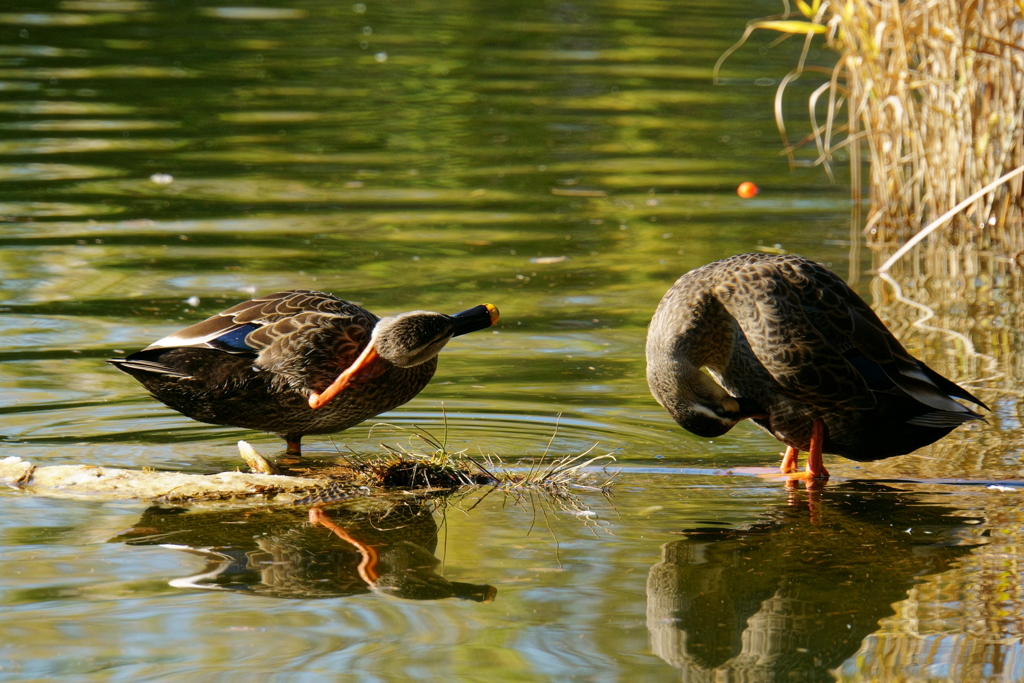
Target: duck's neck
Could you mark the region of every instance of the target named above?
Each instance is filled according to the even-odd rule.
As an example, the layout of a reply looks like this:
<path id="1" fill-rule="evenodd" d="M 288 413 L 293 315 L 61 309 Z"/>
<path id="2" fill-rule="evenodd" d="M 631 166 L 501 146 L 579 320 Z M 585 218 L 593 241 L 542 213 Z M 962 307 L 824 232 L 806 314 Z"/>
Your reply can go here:
<path id="1" fill-rule="evenodd" d="M 648 383 L 655 398 L 683 428 L 701 435 L 712 436 L 726 432 L 741 418 L 740 403 L 699 368 L 708 366 L 719 371 L 727 362 L 733 344 L 730 323 L 717 301 L 699 300 L 693 301 L 663 301 L 652 320 L 648 334 L 646 353 Z"/>

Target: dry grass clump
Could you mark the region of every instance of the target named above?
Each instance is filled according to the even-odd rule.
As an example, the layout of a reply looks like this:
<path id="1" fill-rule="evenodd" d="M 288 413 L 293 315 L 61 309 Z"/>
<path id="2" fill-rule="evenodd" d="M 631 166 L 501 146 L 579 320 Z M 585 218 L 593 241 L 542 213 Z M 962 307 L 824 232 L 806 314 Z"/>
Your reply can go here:
<path id="1" fill-rule="evenodd" d="M 596 515 L 578 494 L 583 492 L 610 495 L 610 485 L 617 472 L 610 473 L 603 467 L 600 473 L 592 472 L 598 463 L 608 464 L 616 460 L 611 454 L 591 456 L 597 444 L 581 454 L 556 457 L 547 457 L 557 434 L 557 424 L 543 454 L 537 457 L 524 457 L 509 467 L 494 453 L 474 458 L 465 450 L 454 452 L 447 450 L 447 422 L 445 418 L 443 439 L 438 439 L 425 429 L 415 426 L 410 429 L 384 423 L 373 427 L 386 427 L 411 434 L 408 447 L 379 444 L 385 451 L 384 455 L 352 463 L 361 464 L 367 476 L 364 486 L 379 486 L 384 490 L 409 490 L 417 494 L 456 494 L 444 499 L 445 503 L 468 513 L 491 494 L 498 492 L 520 508 L 532 510 L 534 516 L 526 535 L 533 532 L 539 510 L 555 544 L 556 560 L 558 556 L 558 540 L 547 514 L 547 506 L 572 514 L 581 520 L 597 534 L 600 526 Z M 591 475 L 599 475 L 598 482 L 589 483 Z"/>
<path id="2" fill-rule="evenodd" d="M 798 65 L 780 84 L 776 101 L 777 122 L 789 155 L 803 143 L 815 143 L 818 162 L 828 170 L 835 151 L 849 146 L 854 200 L 859 200 L 863 143 L 870 161 L 870 207 L 866 230 L 872 243 L 882 244 L 906 240 L 924 225 L 1024 162 L 1024 5 L 1008 0 L 816 0 L 811 4 L 796 0 L 797 7 L 807 20 L 791 21 L 789 12 L 774 21 L 752 22 L 744 38 L 756 27 L 807 36 L 804 53 Z M 1022 177 L 1018 176 L 972 203 L 951 222 L 954 229 L 943 232 L 955 244 L 968 235 L 982 246 L 1013 255 L 1024 249 L 1022 233 Z M 786 85 L 808 71 L 822 71 L 804 65 L 811 39 L 819 33 L 841 57 L 809 101 L 811 132 L 801 143 L 789 145 L 781 104 Z"/>
<path id="3" fill-rule="evenodd" d="M 557 427 L 544 453 L 538 457 L 525 457 L 509 467 L 495 454 L 485 454 L 478 458 L 469 455 L 467 450 L 453 452 L 447 449 L 447 423 L 444 438 L 438 439 L 425 429 L 415 426 L 410 429 L 383 423 L 374 426 L 385 427 L 410 433 L 411 437 L 408 447 L 379 444 L 386 454 L 365 462 L 363 467 L 371 472 L 381 486 L 415 488 L 456 488 L 464 486 L 492 486 L 513 494 L 528 491 L 543 491 L 557 497 L 565 497 L 574 489 L 606 493 L 613 475 L 609 475 L 599 486 L 582 483 L 590 468 L 599 463 L 613 462 L 615 458 L 609 455 L 590 456 L 597 444 L 581 454 L 549 458 L 548 451 L 557 434 Z"/>
<path id="4" fill-rule="evenodd" d="M 610 491 L 610 484 L 616 473 L 605 473 L 597 484 L 588 483 L 595 467 L 615 461 L 611 454 L 591 456 L 596 444 L 584 453 L 551 458 L 547 454 L 557 434 L 557 427 L 544 453 L 538 457 L 524 457 L 509 467 L 495 454 L 482 454 L 478 457 L 471 456 L 466 450 L 452 451 L 447 447 L 447 422 L 445 418 L 444 437 L 438 438 L 424 428 L 414 425 L 408 428 L 387 423 L 376 423 L 370 431 L 385 429 L 406 434 L 409 438 L 405 445 L 378 444 L 384 452 L 369 456 L 340 451 L 340 461 L 326 465 L 309 463 L 279 469 L 281 474 L 328 480 L 324 491 L 317 495 L 314 502 L 330 502 L 336 494 L 338 500 L 350 498 L 358 492 L 365 496 L 372 491 L 411 491 L 418 494 L 447 493 L 466 488 L 488 487 L 506 493 L 518 502 L 524 497 L 537 493 L 547 494 L 565 509 L 586 510 L 576 496 L 576 492 L 595 492 L 607 495 Z"/>

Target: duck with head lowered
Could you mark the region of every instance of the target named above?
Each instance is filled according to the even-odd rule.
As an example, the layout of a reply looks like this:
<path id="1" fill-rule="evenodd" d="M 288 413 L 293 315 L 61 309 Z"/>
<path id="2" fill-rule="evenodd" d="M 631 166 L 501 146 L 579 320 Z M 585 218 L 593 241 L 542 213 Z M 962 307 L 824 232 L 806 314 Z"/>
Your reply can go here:
<path id="1" fill-rule="evenodd" d="M 905 454 L 938 440 L 963 423 L 984 418 L 954 399 L 961 399 L 987 409 L 979 399 L 910 355 L 871 309 L 847 284 L 824 266 L 795 255 L 744 254 L 720 260 L 684 274 L 665 294 L 650 324 L 646 347 L 648 384 L 655 398 L 683 428 L 699 436 L 714 437 L 725 433 L 742 419 L 749 419 L 787 446 L 780 471 L 796 472 L 799 451 L 808 451 L 806 477 L 828 478 L 821 453 L 837 454 L 856 461 L 871 461 Z"/>
<path id="2" fill-rule="evenodd" d="M 300 455 L 302 436 L 337 432 L 410 401 L 427 385 L 436 370 L 438 353 L 454 337 L 489 327 L 498 321 L 499 309 L 488 303 L 451 315 L 419 310 L 381 319 L 361 307 L 320 291 L 294 290 L 267 295 L 244 302 L 160 340 L 129 356 L 107 361 L 139 381 L 161 402 L 195 420 L 275 433 L 286 440 L 288 454 Z"/>

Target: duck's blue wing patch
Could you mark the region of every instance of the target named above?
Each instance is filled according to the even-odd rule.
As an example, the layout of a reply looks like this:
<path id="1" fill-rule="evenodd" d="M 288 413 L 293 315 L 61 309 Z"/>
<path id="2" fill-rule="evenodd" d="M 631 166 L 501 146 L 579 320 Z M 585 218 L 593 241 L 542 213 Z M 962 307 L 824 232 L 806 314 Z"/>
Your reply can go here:
<path id="1" fill-rule="evenodd" d="M 249 323 L 234 329 L 208 342 L 209 345 L 229 352 L 250 353 L 257 353 L 259 350 L 251 346 L 246 343 L 246 337 L 255 330 L 260 328 L 260 325 Z"/>

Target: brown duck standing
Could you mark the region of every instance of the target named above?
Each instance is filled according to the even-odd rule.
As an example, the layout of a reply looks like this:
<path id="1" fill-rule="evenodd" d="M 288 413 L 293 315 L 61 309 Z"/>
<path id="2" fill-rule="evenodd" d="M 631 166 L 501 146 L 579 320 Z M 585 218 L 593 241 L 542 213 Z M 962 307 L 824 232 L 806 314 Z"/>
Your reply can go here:
<path id="1" fill-rule="evenodd" d="M 436 370 L 438 353 L 452 337 L 487 328 L 499 319 L 498 309 L 489 303 L 452 315 L 419 310 L 381 319 L 356 305 L 318 291 L 296 290 L 276 293 L 246 301 L 158 341 L 126 358 L 108 361 L 143 384 L 160 402 L 198 421 L 276 433 L 286 440 L 288 453 L 299 455 L 303 435 L 338 432 L 403 404 L 415 397 L 427 384 Z"/>
<path id="2" fill-rule="evenodd" d="M 905 454 L 938 440 L 963 422 L 984 419 L 953 399 L 959 398 L 988 409 L 980 400 L 910 355 L 863 300 L 829 269 L 804 258 L 791 255 L 743 254 L 718 261 L 686 273 L 666 292 L 650 324 L 646 348 L 648 384 L 653 395 L 682 428 L 703 437 L 718 437 L 746 417 L 787 446 L 780 470 L 786 473 L 796 472 L 798 451 L 808 451 L 807 477 L 818 478 L 829 476 L 821 460 L 823 451 L 859 461 L 870 461 Z M 715 381 L 700 371 L 706 367 Z"/>

